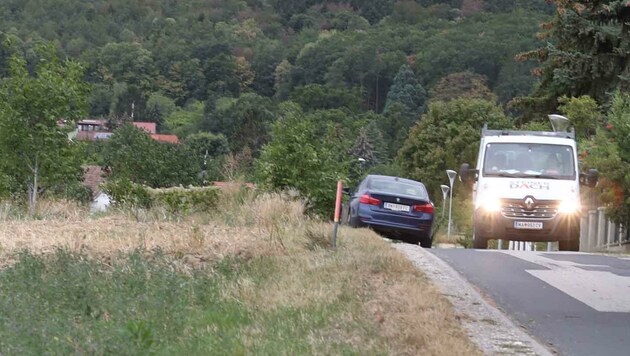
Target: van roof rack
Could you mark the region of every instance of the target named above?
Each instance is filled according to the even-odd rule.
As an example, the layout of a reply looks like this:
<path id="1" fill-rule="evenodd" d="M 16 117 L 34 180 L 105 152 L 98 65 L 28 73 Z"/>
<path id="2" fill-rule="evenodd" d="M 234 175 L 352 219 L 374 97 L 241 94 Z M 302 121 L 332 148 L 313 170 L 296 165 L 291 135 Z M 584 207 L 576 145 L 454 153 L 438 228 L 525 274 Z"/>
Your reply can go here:
<path id="1" fill-rule="evenodd" d="M 551 137 L 566 138 L 575 139 L 575 131 L 573 127 L 568 131 L 559 132 L 539 131 L 530 131 L 508 130 L 492 130 L 488 129 L 487 122 L 482 129 L 482 137 L 491 136 L 538 136 Z"/>

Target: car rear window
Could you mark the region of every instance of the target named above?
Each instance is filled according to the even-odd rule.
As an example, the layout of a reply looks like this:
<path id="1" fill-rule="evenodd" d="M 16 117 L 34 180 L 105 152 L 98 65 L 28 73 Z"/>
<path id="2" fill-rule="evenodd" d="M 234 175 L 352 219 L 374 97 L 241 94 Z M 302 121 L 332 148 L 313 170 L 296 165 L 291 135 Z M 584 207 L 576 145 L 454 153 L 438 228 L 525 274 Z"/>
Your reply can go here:
<path id="1" fill-rule="evenodd" d="M 406 195 L 421 198 L 427 198 L 427 194 L 426 190 L 423 185 L 418 184 L 414 184 L 390 180 L 380 179 L 372 179 L 368 185 L 368 189 L 378 191 L 384 193 L 396 195 Z"/>

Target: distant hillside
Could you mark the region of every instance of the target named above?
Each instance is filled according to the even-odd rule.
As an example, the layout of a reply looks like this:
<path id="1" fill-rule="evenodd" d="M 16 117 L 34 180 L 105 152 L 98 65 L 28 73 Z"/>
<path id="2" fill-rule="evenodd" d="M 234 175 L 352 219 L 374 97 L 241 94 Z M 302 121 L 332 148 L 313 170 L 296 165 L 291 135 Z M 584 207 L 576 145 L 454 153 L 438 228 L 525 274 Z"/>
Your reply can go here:
<path id="1" fill-rule="evenodd" d="M 485 85 L 502 104 L 531 91 L 536 79 L 531 76 L 532 63 L 515 63 L 513 55 L 537 47 L 536 33 L 540 22 L 548 20 L 554 11 L 545 1 L 460 0 L 444 1 L 427 0 L 407 1 L 380 0 L 339 2 L 307 0 L 290 1 L 234 0 L 202 0 L 184 1 L 162 0 L 129 1 L 125 0 L 7 0 L 0 3 L 0 31 L 12 38 L 13 50 L 22 51 L 31 61 L 35 60 L 32 48 L 42 40 L 53 41 L 64 55 L 80 59 L 87 67 L 87 80 L 94 84 L 91 96 L 90 116 L 114 118 L 130 115 L 133 103 L 135 117 L 157 122 L 160 130 L 186 135 L 201 130 L 235 136 L 228 125 L 239 109 L 250 104 L 273 113 L 275 104 L 290 99 L 311 110 L 343 108 L 356 116 L 369 111 L 383 113 L 395 77 L 403 64 L 409 65 L 422 88 L 430 97 L 438 81 L 453 73 L 463 87 Z M 6 50 L 0 58 L 0 70 L 5 71 Z"/>

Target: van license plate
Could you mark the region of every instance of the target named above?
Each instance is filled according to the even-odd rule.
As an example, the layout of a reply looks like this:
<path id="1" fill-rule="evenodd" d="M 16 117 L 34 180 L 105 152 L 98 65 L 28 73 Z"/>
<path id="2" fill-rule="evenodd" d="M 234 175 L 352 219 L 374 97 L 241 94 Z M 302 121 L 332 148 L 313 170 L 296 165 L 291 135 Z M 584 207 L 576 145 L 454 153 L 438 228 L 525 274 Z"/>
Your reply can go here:
<path id="1" fill-rule="evenodd" d="M 543 223 L 541 222 L 531 222 L 518 221 L 514 222 L 514 228 L 517 229 L 526 229 L 539 230 L 543 229 Z"/>

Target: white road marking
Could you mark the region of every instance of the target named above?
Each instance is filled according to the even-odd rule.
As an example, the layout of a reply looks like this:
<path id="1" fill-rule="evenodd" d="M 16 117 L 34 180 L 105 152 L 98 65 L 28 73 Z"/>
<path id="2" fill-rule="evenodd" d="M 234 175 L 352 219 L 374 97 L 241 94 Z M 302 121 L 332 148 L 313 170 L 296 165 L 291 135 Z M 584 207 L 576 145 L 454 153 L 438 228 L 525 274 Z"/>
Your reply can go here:
<path id="1" fill-rule="evenodd" d="M 525 271 L 581 302 L 600 312 L 619 312 L 630 313 L 630 277 L 617 275 L 607 271 L 590 271 L 578 267 L 610 267 L 603 265 L 586 265 L 568 261 L 560 261 L 544 257 L 541 253 L 521 251 L 499 251 L 501 252 L 532 263 L 548 268 L 550 270 L 527 270 Z"/>

